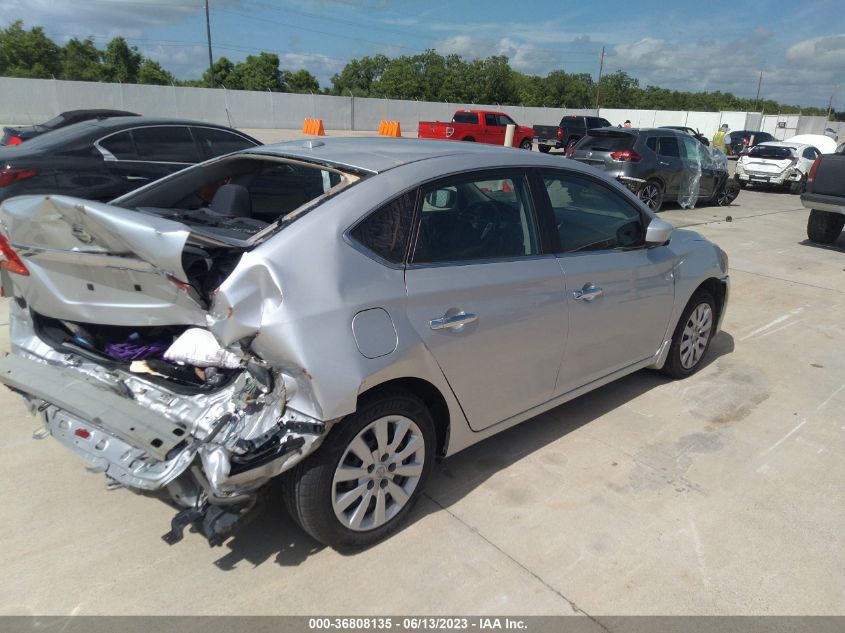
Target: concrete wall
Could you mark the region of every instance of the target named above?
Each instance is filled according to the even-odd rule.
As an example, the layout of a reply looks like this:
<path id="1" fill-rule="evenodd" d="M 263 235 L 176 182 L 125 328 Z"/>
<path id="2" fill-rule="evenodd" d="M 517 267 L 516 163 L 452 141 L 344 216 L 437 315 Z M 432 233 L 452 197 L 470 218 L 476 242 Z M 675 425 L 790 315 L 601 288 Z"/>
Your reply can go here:
<path id="1" fill-rule="evenodd" d="M 572 109 L 446 103 L 229 90 L 8 78 L 0 78 L 0 122 L 23 125 L 42 122 L 62 111 L 83 108 L 111 108 L 131 110 L 147 115 L 187 118 L 252 129 L 301 129 L 304 118 L 322 118 L 327 130 L 350 131 L 376 131 L 381 120 L 399 120 L 404 134 L 415 135 L 420 120 L 450 121 L 455 109 L 476 107 L 504 111 L 522 125 L 555 125 L 563 115 L 600 115 L 616 126 L 629 118 L 634 127 L 677 125 L 693 127 L 710 138 L 723 122 L 731 129 L 763 129 L 783 138 L 799 133 L 821 133 L 829 126 L 824 117 L 809 117 L 794 115 L 766 115 L 744 112 L 700 112 L 618 109 Z M 776 127 L 779 120 L 786 121 L 786 128 Z"/>

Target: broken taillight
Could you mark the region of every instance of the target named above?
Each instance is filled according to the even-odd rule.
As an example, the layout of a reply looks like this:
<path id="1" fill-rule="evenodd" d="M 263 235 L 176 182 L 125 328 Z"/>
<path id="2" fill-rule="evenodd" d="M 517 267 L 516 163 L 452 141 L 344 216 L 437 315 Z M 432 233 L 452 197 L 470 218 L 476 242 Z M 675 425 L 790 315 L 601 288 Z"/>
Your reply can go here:
<path id="1" fill-rule="evenodd" d="M 15 251 L 11 247 L 6 237 L 0 234 L 0 267 L 13 273 L 25 276 L 29 276 L 29 271 Z"/>
<path id="2" fill-rule="evenodd" d="M 821 157 L 817 157 L 814 161 L 811 167 L 807 176 L 807 182 L 814 182 L 821 160 Z"/>
<path id="3" fill-rule="evenodd" d="M 14 183 L 22 181 L 37 175 L 39 170 L 33 169 L 27 169 L 6 167 L 8 168 L 0 169 L 0 187 L 4 187 Z"/>

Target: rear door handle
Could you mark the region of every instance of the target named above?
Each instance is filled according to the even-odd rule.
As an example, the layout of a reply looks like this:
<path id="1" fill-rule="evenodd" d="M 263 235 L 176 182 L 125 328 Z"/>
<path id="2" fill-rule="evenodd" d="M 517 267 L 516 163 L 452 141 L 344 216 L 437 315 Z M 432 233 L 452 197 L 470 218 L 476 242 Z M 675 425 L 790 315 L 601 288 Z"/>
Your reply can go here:
<path id="1" fill-rule="evenodd" d="M 477 315 L 470 313 L 461 312 L 451 316 L 446 316 L 432 320 L 429 322 L 431 330 L 454 329 L 458 329 L 477 320 Z"/>
<path id="2" fill-rule="evenodd" d="M 596 298 L 603 294 L 603 289 L 595 286 L 594 284 L 587 284 L 580 290 L 576 290 L 572 293 L 575 300 L 582 300 L 587 302 L 591 302 Z"/>
<path id="3" fill-rule="evenodd" d="M 134 175 L 126 175 L 126 180 L 131 181 L 145 181 L 150 180 L 150 178 L 142 176 Z"/>

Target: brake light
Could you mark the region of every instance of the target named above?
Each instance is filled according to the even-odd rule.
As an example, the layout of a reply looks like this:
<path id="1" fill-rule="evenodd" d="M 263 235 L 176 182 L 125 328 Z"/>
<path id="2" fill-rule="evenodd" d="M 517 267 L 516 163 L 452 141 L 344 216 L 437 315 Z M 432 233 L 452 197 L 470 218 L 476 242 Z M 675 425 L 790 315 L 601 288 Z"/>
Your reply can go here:
<path id="1" fill-rule="evenodd" d="M 20 137 L 12 135 L 10 135 L 6 143 L 7 146 L 19 145 L 23 143 L 23 141 Z"/>
<path id="2" fill-rule="evenodd" d="M 560 128 L 558 128 L 556 132 L 556 136 L 559 138 L 563 137 L 564 133 L 562 129 Z"/>
<path id="3" fill-rule="evenodd" d="M 625 162 L 637 162 L 641 160 L 641 157 L 634 151 L 629 149 L 611 153 L 610 156 L 612 159 Z"/>
<path id="4" fill-rule="evenodd" d="M 566 151 L 566 156 L 571 156 L 573 155 L 575 150 L 575 146 L 573 145 L 569 147 L 568 147 Z"/>
<path id="5" fill-rule="evenodd" d="M 38 174 L 38 170 L 34 169 L 6 168 L 0 170 L 0 187 L 4 187 L 9 185 L 32 177 Z"/>
<path id="6" fill-rule="evenodd" d="M 10 246 L 5 236 L 0 235 L 0 268 L 7 270 L 12 273 L 28 276 L 29 272 L 20 258 L 14 250 Z"/>
<path id="7" fill-rule="evenodd" d="M 814 161 L 809 171 L 807 178 L 807 182 L 814 182 L 816 175 L 818 169 L 821 161 L 821 157 L 817 157 Z"/>

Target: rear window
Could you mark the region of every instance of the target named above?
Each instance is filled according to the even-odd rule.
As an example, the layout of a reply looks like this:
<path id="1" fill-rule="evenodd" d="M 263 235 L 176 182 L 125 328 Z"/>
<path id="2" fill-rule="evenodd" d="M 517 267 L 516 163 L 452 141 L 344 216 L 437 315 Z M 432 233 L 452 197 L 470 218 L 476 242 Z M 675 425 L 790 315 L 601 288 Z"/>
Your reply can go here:
<path id="1" fill-rule="evenodd" d="M 452 122 L 457 123 L 478 124 L 478 117 L 477 113 L 463 112 L 457 112 L 453 117 Z"/>
<path id="2" fill-rule="evenodd" d="M 562 118 L 561 122 L 559 127 L 585 127 L 584 117 L 571 116 L 567 116 Z"/>
<path id="3" fill-rule="evenodd" d="M 750 150 L 749 156 L 758 158 L 769 159 L 775 159 L 779 160 L 784 159 L 789 159 L 793 158 L 793 152 L 792 148 L 774 146 L 758 145 Z"/>
<path id="4" fill-rule="evenodd" d="M 577 147 L 578 150 L 600 151 L 612 152 L 630 149 L 633 145 L 635 140 L 634 136 L 627 134 L 621 135 L 593 134 L 589 134 L 581 139 Z"/>

